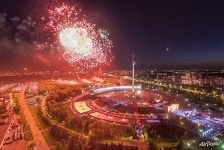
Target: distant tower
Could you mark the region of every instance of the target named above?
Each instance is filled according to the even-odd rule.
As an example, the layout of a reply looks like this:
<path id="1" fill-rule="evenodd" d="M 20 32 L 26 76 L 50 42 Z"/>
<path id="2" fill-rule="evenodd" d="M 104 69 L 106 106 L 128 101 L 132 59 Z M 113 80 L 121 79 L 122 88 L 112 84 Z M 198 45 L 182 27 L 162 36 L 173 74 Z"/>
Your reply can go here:
<path id="1" fill-rule="evenodd" d="M 136 65 L 134 58 L 134 54 L 132 57 L 132 92 L 134 93 L 135 92 L 134 87 L 135 73 L 135 63 Z"/>

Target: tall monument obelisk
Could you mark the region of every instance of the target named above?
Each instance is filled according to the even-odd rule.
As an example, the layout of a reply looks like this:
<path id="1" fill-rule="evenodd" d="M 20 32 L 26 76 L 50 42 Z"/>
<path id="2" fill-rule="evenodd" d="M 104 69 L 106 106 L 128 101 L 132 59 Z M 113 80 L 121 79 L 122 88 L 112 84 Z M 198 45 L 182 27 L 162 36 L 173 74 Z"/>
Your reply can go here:
<path id="1" fill-rule="evenodd" d="M 136 64 L 134 59 L 134 55 L 132 55 L 132 90 L 133 94 L 135 91 L 134 87 L 135 81 L 134 82 L 135 78 L 135 64 Z"/>

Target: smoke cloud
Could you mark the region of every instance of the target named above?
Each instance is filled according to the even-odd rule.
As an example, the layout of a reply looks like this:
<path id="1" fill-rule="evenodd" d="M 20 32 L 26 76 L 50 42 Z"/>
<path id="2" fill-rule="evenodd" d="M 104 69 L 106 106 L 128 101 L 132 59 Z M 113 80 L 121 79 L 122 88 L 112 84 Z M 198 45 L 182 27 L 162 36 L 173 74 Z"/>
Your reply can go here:
<path id="1" fill-rule="evenodd" d="M 0 17 L 0 70 L 21 70 L 24 68 L 32 69 L 36 70 L 49 69 L 49 67 L 56 67 L 60 62 L 60 58 L 58 54 L 57 49 L 51 48 L 43 50 L 38 49 L 37 44 L 40 40 L 43 40 L 43 32 L 41 26 L 30 17 L 22 18 L 16 16 L 11 18 L 8 18 L 7 14 L 1 12 Z M 44 17 L 41 17 L 40 20 L 44 20 Z"/>

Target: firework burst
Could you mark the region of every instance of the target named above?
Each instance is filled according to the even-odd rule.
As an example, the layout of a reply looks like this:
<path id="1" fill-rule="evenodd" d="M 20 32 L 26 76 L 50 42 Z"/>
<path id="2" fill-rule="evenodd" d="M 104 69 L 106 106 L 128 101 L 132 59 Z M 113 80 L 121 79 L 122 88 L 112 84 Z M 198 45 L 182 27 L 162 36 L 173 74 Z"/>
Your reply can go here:
<path id="1" fill-rule="evenodd" d="M 78 9 L 72 6 L 70 6 L 63 4 L 60 6 L 53 7 L 48 10 L 49 14 L 49 17 L 46 25 L 45 30 L 50 32 L 54 41 L 57 40 L 56 45 L 59 45 L 63 50 L 63 58 L 72 65 L 79 66 L 89 69 L 94 68 L 101 65 L 110 64 L 112 58 L 111 51 L 112 46 L 112 42 L 109 38 L 109 34 L 106 30 L 97 28 L 96 24 L 89 23 L 86 18 L 81 9 Z"/>

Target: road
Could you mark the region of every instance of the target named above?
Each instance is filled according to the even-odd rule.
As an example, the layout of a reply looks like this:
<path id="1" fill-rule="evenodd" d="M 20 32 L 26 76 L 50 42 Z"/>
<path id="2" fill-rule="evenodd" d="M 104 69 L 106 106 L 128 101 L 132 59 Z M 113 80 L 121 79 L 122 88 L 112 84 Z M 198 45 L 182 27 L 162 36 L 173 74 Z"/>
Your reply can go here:
<path id="1" fill-rule="evenodd" d="M 89 115 L 90 117 L 94 117 L 95 119 L 99 119 L 106 122 L 111 123 L 116 123 L 122 125 L 127 125 L 125 126 L 132 124 L 132 125 L 136 125 L 136 124 L 140 126 L 142 124 L 141 121 L 144 121 L 146 125 L 147 124 L 151 124 L 151 123 L 155 124 L 160 123 L 160 119 L 156 119 L 165 114 L 163 114 L 161 113 L 157 115 L 151 115 L 136 113 L 127 113 L 115 111 L 106 107 L 102 107 L 97 105 L 95 101 L 96 100 L 86 99 L 81 99 L 85 96 L 88 95 L 88 92 L 86 92 L 82 94 L 73 98 L 71 101 L 72 101 L 70 105 L 72 111 L 76 114 Z M 111 94 L 107 93 L 105 96 L 105 92 L 104 94 L 100 94 L 103 96 L 100 98 L 109 97 L 107 96 L 111 97 Z M 81 100 L 83 100 L 79 103 L 75 101 L 79 101 Z M 149 100 L 147 100 L 145 99 L 142 103 Z"/>
<path id="2" fill-rule="evenodd" d="M 74 102 L 84 97 L 85 96 L 89 95 L 91 93 L 87 92 L 83 92 L 82 94 L 75 97 L 70 101 Z"/>
<path id="3" fill-rule="evenodd" d="M 35 120 L 32 115 L 32 114 L 29 109 L 25 101 L 25 96 L 24 92 L 25 93 L 26 86 L 27 85 L 23 86 L 20 92 L 20 104 L 22 109 L 23 109 L 25 117 L 26 118 L 30 128 L 33 134 L 33 139 L 36 144 L 37 148 L 37 150 L 49 150 L 49 147 L 42 134 L 38 127 L 36 122 L 35 121 Z"/>

